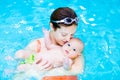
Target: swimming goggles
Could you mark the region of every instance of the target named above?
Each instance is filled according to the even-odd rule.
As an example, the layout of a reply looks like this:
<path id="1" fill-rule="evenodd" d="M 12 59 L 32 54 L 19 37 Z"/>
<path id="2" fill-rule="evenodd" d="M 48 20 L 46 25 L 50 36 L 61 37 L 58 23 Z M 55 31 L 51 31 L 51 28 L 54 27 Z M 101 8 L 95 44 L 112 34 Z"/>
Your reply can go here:
<path id="1" fill-rule="evenodd" d="M 78 17 L 73 18 L 75 19 L 67 17 L 65 18 L 64 19 L 55 21 L 56 20 L 52 20 L 52 22 L 57 23 L 63 23 L 68 25 L 73 23 L 74 21 L 77 25 L 79 20 Z"/>

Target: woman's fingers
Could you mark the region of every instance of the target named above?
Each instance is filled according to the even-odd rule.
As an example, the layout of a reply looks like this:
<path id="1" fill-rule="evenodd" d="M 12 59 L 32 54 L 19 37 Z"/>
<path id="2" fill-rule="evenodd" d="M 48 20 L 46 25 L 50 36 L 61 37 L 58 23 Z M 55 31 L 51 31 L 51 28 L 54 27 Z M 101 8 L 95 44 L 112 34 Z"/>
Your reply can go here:
<path id="1" fill-rule="evenodd" d="M 36 64 L 40 65 L 38 66 L 45 70 L 51 70 L 49 69 L 53 68 L 52 64 L 47 60 L 40 58 L 42 59 L 37 60 L 36 63 Z"/>
<path id="2" fill-rule="evenodd" d="M 42 58 L 40 58 L 34 62 L 36 63 L 34 64 L 40 64 L 42 62 Z"/>
<path id="3" fill-rule="evenodd" d="M 48 62 L 42 67 L 46 70 L 49 70 L 53 68 L 52 64 Z"/>
<path id="4" fill-rule="evenodd" d="M 47 71 L 52 69 L 54 67 L 51 65 L 45 69 Z"/>
<path id="5" fill-rule="evenodd" d="M 44 66 L 48 64 L 48 61 L 47 60 L 43 60 L 40 64 L 42 66 Z"/>
<path id="6" fill-rule="evenodd" d="M 39 64 L 42 60 L 43 59 L 38 59 L 40 60 L 36 61 L 36 64 Z"/>
<path id="7" fill-rule="evenodd" d="M 44 70 L 51 70 L 49 69 L 53 68 L 52 63 L 46 59 L 45 59 L 41 57 L 40 56 L 38 60 L 37 58 L 37 62 L 36 60 L 35 64 L 39 65 L 40 68 Z"/>

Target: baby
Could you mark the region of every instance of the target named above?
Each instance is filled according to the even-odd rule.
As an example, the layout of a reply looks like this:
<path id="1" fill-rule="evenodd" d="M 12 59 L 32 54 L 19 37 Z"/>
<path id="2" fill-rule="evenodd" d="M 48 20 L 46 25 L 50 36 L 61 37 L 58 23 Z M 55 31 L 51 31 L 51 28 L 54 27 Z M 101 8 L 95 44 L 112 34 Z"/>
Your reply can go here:
<path id="1" fill-rule="evenodd" d="M 67 42 L 61 47 L 53 45 L 52 44 L 49 39 L 49 35 L 47 30 L 43 30 L 43 31 L 45 35 L 45 45 L 48 49 L 46 52 L 42 53 L 34 54 L 32 55 L 28 58 L 27 59 L 25 64 L 21 64 L 18 66 L 18 70 L 23 70 L 23 72 L 26 68 L 27 70 L 29 66 L 30 69 L 31 66 L 36 65 L 39 61 L 40 59 L 45 60 L 43 59 L 50 61 L 51 65 L 52 63 L 53 68 L 58 67 L 64 66 L 62 67 L 66 70 L 70 70 L 70 69 L 72 65 L 73 63 L 74 65 L 74 59 L 81 55 L 83 49 L 83 45 L 82 41 L 77 38 L 73 38 L 68 42 Z M 33 59 L 30 61 L 29 58 Z M 19 56 L 18 54 L 15 56 Z M 24 52 L 23 56 L 25 54 Z"/>
<path id="2" fill-rule="evenodd" d="M 57 46 L 52 44 L 49 37 L 49 31 L 44 28 L 43 29 L 44 35 L 45 39 L 44 37 L 45 44 L 48 50 L 53 50 L 57 51 L 55 54 L 59 52 L 61 52 L 60 55 L 61 53 L 64 59 L 60 61 L 57 62 L 61 62 L 64 68 L 65 69 L 69 70 L 74 62 L 74 59 L 81 55 L 83 48 L 84 45 L 83 44 L 81 40 L 77 38 L 72 38 L 69 42 L 65 43 L 62 47 Z M 60 56 L 58 54 L 55 56 Z"/>

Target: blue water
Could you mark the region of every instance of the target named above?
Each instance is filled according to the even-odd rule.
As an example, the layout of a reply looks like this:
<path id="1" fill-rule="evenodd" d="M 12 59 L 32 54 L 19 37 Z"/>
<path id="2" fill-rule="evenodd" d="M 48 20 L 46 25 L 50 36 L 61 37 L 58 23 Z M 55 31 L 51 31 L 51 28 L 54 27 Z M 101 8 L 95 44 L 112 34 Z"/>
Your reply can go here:
<path id="1" fill-rule="evenodd" d="M 0 80 L 12 80 L 15 74 L 14 72 L 16 67 L 18 63 L 17 61 L 13 59 L 8 60 L 7 61 L 6 56 L 10 56 L 14 58 L 14 55 L 16 51 L 23 48 L 32 40 L 43 36 L 42 29 L 40 28 L 45 27 L 49 29 L 49 18 L 53 10 L 59 7 L 63 6 L 67 6 L 73 8 L 76 12 L 80 18 L 80 20 L 77 31 L 75 35 L 77 37 L 81 38 L 85 45 L 84 53 L 85 61 L 85 69 L 83 74 L 78 74 L 78 76 L 79 80 L 120 80 L 120 45 L 120 19 L 120 0 L 0 0 Z M 33 76 L 32 80 L 36 80 Z"/>

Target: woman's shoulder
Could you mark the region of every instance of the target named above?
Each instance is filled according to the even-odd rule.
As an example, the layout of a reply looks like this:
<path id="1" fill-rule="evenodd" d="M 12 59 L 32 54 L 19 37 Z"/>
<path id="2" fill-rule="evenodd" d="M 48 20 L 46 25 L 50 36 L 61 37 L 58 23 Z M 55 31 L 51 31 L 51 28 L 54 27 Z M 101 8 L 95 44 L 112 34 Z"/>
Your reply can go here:
<path id="1" fill-rule="evenodd" d="M 37 42 L 37 46 L 41 49 L 40 52 L 42 52 L 46 51 L 46 48 L 44 38 L 39 38 L 35 40 Z"/>
<path id="2" fill-rule="evenodd" d="M 45 42 L 44 38 L 38 38 L 32 41 L 34 42 L 41 45 L 42 46 L 46 45 L 45 44 Z"/>
<path id="3" fill-rule="evenodd" d="M 39 39 L 35 39 L 30 42 L 26 48 L 27 49 L 28 49 L 32 50 L 36 52 L 40 52 L 44 50 L 46 50 L 44 39 L 45 38 L 37 38 Z"/>
<path id="4" fill-rule="evenodd" d="M 44 38 L 36 38 L 38 39 L 31 40 L 29 44 L 27 45 L 33 45 L 34 46 L 40 44 L 44 44 Z"/>

